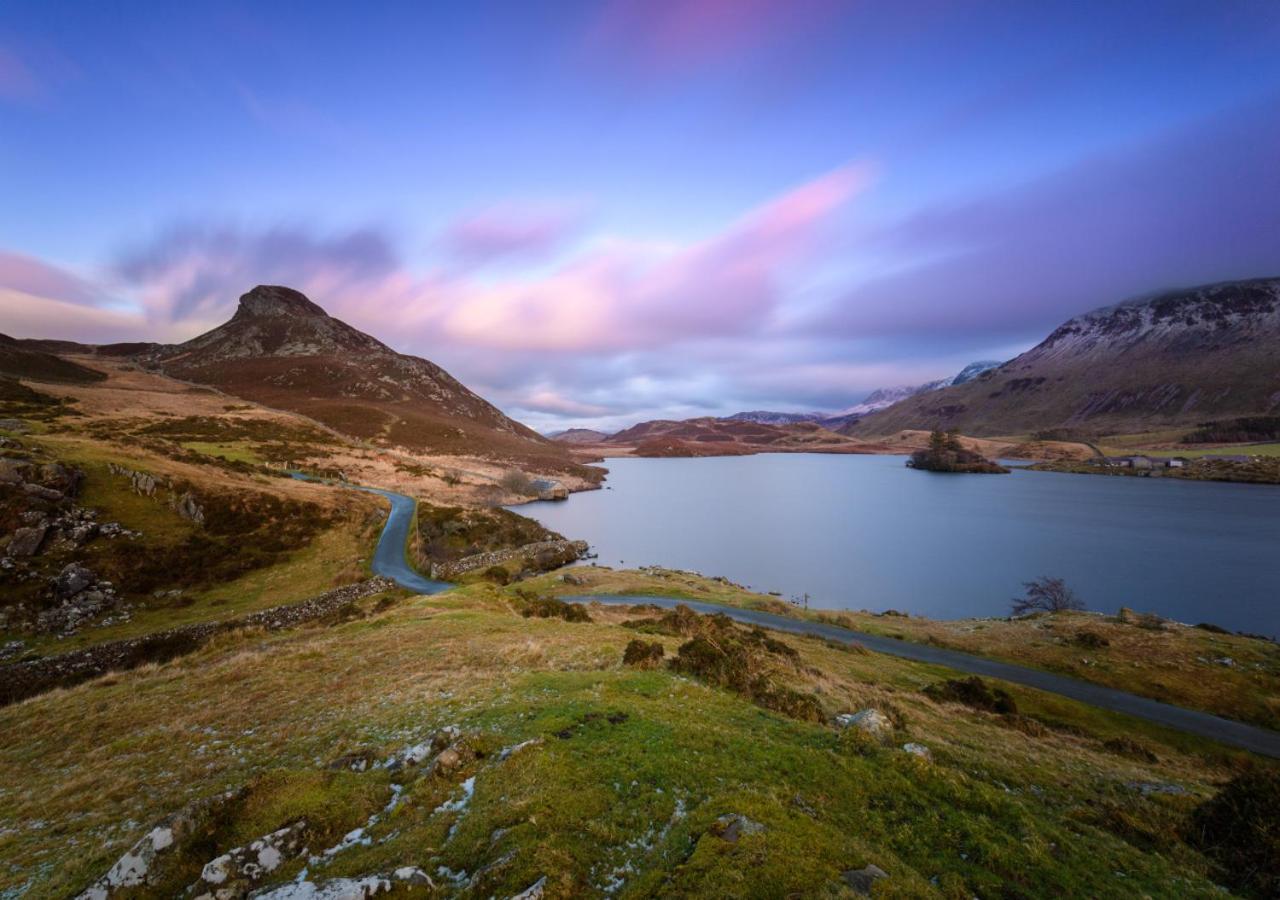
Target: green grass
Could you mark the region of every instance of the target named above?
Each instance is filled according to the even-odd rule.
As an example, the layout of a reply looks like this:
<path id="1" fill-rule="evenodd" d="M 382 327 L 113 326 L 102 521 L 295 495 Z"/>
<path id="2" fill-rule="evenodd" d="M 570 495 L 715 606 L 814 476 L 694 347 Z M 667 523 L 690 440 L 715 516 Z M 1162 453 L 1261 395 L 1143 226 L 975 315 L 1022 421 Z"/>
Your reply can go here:
<path id="1" fill-rule="evenodd" d="M 390 781 L 404 786 L 405 801 L 371 828 L 372 845 L 348 850 L 309 872 L 317 878 L 419 865 L 441 882 L 440 867 L 470 873 L 472 896 L 510 896 L 547 875 L 547 897 L 600 896 L 617 880 L 616 896 L 823 896 L 845 870 L 874 863 L 891 874 L 877 896 L 1218 896 L 1213 866 L 1178 837 L 1192 809 L 1235 770 L 1239 757 L 1064 700 L 1009 686 L 1021 709 L 1054 725 L 1029 735 L 988 714 L 929 700 L 920 689 L 954 672 L 787 637 L 802 657 L 792 687 L 817 695 L 828 714 L 872 705 L 889 711 L 900 724 L 886 745 L 853 740 L 827 725 L 794 721 L 667 669 L 639 672 L 620 667 L 622 649 L 636 632 L 618 626 L 627 612 L 593 609 L 593 624 L 520 617 L 507 593 L 485 585 L 407 601 L 379 615 L 332 628 L 227 637 L 189 657 L 46 695 L 0 712 L 0 819 L 0 891 L 26 884 L 29 898 L 65 896 L 83 888 L 156 821 L 189 800 L 248 785 L 251 797 L 219 826 L 206 857 L 309 814 L 335 835 L 390 800 Z M 329 761 L 356 750 L 383 760 L 448 724 L 465 735 L 462 763 L 448 773 L 322 773 Z M 1139 761 L 1107 751 L 1101 741 L 1114 733 L 1135 736 L 1155 750 L 1158 762 Z M 716 818 L 734 812 L 767 826 L 730 844 L 712 833 Z M 905 740 L 925 743 L 935 756 L 928 764 L 899 750 Z M 1177 784 L 1186 795 L 1143 794 L 1129 784 Z M 474 777 L 469 805 L 442 808 Z M 501 750 L 529 740 L 537 742 L 503 760 Z M 682 639 L 657 635 L 672 651 Z"/>
<path id="2" fill-rule="evenodd" d="M 179 443 L 183 448 L 206 456 L 217 457 L 232 462 L 242 462 L 254 465 L 262 464 L 266 461 L 254 451 L 253 447 L 237 443 L 219 443 L 203 441 L 185 441 Z"/>

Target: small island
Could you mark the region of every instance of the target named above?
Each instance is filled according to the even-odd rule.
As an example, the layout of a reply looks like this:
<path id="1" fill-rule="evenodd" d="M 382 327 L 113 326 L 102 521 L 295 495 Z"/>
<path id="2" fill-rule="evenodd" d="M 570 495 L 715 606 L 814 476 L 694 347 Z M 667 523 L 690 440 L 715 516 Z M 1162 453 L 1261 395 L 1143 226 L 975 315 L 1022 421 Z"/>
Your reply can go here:
<path id="1" fill-rule="evenodd" d="M 1007 474 L 1010 470 L 972 450 L 966 448 L 961 444 L 958 432 L 935 430 L 930 435 L 928 448 L 914 452 L 906 463 L 907 467 L 935 472 L 988 474 Z"/>

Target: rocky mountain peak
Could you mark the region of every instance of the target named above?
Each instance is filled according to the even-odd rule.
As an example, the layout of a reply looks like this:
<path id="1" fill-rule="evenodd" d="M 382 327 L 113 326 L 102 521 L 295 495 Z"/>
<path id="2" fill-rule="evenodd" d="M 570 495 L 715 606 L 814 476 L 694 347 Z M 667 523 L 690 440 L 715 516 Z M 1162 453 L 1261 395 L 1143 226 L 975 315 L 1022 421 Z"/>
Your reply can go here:
<path id="1" fill-rule="evenodd" d="M 258 285 L 240 297 L 235 319 L 268 316 L 317 317 L 327 317 L 327 313 L 319 306 L 308 299 L 303 293 L 287 287 L 271 285 Z"/>

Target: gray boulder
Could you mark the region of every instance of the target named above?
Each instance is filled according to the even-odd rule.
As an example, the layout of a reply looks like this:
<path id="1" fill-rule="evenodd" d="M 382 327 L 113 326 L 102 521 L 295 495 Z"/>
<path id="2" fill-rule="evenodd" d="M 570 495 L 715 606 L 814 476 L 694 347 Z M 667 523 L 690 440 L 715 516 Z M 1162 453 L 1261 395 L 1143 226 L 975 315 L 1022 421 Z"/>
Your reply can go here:
<path id="1" fill-rule="evenodd" d="M 839 715 L 835 718 L 835 724 L 841 728 L 855 728 L 877 738 L 887 737 L 893 731 L 893 725 L 888 717 L 875 708 L 867 708 L 855 713 L 847 713 Z"/>
<path id="2" fill-rule="evenodd" d="M 853 890 L 858 893 L 869 896 L 875 881 L 889 877 L 888 873 L 873 864 L 870 864 L 860 870 L 847 870 L 841 874 L 842 880 Z"/>
<path id="3" fill-rule="evenodd" d="M 96 577 L 92 571 L 78 563 L 73 562 L 67 565 L 57 577 L 55 584 L 55 592 L 58 597 L 63 599 L 72 597 L 84 590 L 96 582 Z"/>
<path id="4" fill-rule="evenodd" d="M 20 557 L 30 557 L 38 554 L 44 541 L 49 528 L 45 524 L 32 527 L 17 528 L 10 540 L 7 551 L 11 556 Z"/>

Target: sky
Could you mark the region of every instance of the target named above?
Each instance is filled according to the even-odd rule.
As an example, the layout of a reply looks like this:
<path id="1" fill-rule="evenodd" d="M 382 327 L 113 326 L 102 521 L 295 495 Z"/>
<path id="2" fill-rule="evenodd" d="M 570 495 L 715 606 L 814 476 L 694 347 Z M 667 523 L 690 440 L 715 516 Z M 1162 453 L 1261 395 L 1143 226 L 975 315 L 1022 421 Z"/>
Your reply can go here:
<path id="1" fill-rule="evenodd" d="M 617 0 L 450 4 L 41 2 L 0 0 L 0 331 L 18 337 L 182 341 L 222 323 L 254 284 L 287 284 L 398 350 L 432 359 L 513 416 L 543 431 L 755 410 L 841 410 L 876 389 L 951 375 L 972 360 L 1012 358 L 1072 315 L 1159 289 L 1280 273 L 1280 4 L 1271 1 L 875 2 L 840 0 Z"/>

